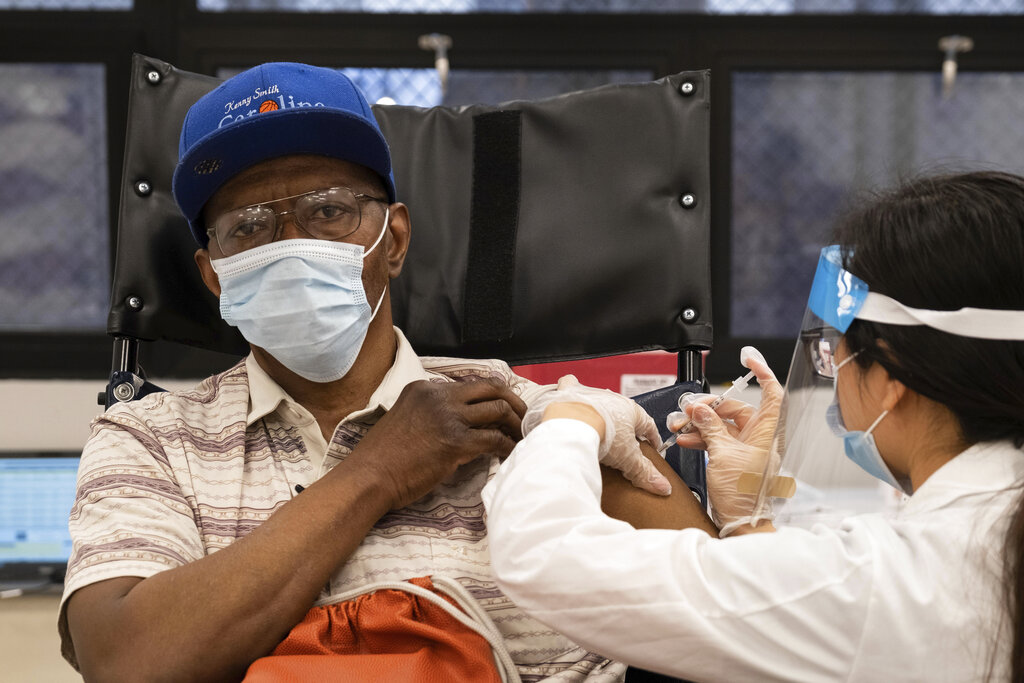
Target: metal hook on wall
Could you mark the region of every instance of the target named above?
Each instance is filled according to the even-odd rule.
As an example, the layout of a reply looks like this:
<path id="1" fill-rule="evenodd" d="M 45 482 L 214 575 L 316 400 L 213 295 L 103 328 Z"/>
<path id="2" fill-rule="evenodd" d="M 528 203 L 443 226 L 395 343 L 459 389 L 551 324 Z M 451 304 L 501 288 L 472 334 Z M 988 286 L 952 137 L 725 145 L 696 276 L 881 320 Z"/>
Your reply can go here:
<path id="1" fill-rule="evenodd" d="M 968 52 L 973 49 L 973 40 L 969 37 L 954 34 L 940 38 L 938 42 L 938 47 L 944 54 L 944 60 L 942 66 L 942 86 L 943 98 L 947 99 L 951 96 L 957 73 L 957 54 Z"/>
<path id="2" fill-rule="evenodd" d="M 438 74 L 441 86 L 442 94 L 446 93 L 449 73 L 449 61 L 447 56 L 447 52 L 452 46 L 452 40 L 450 36 L 443 34 L 435 33 L 420 35 L 417 42 L 420 49 L 433 51 L 435 55 L 435 68 Z"/>

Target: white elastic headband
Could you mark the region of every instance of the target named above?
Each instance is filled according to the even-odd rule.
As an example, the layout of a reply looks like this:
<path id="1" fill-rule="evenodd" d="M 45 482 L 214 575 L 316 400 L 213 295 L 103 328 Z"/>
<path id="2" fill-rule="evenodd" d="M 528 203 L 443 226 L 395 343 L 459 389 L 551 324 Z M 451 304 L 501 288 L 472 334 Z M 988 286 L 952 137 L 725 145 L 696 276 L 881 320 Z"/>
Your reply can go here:
<path id="1" fill-rule="evenodd" d="M 951 311 L 919 309 L 906 306 L 887 296 L 869 291 L 855 318 L 881 323 L 897 325 L 924 325 L 948 333 L 967 337 L 998 340 L 1024 340 L 1024 311 L 973 308 L 967 307 Z"/>

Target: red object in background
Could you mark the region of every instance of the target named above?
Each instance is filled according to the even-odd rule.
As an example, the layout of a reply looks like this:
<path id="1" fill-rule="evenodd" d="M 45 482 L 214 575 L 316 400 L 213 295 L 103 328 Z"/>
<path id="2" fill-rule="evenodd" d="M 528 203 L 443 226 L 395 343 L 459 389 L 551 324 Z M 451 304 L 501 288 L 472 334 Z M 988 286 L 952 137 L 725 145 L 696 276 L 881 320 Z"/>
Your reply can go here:
<path id="1" fill-rule="evenodd" d="M 676 383 L 677 373 L 677 354 L 664 351 L 651 351 L 590 359 L 527 365 L 512 366 L 516 373 L 539 384 L 554 384 L 562 375 L 573 374 L 583 385 L 613 390 L 626 396 L 633 396 Z"/>

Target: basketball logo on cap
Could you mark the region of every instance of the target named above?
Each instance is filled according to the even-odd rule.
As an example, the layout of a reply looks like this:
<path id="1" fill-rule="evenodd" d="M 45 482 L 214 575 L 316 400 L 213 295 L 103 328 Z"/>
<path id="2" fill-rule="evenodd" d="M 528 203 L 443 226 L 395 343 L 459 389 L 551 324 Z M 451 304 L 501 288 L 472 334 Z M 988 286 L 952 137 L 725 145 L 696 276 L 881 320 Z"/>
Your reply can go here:
<path id="1" fill-rule="evenodd" d="M 274 111 L 279 109 L 279 106 L 277 102 L 273 100 L 266 100 L 260 104 L 259 109 L 259 113 L 264 113 Z"/>

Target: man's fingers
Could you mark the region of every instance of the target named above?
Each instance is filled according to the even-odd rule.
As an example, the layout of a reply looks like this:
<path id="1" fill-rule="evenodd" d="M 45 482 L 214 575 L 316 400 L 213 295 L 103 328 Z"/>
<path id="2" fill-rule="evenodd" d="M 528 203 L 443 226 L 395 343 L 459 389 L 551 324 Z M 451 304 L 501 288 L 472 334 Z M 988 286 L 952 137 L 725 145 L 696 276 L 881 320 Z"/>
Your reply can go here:
<path id="1" fill-rule="evenodd" d="M 486 456 L 496 456 L 501 459 L 507 458 L 517 443 L 509 435 L 497 428 L 482 428 L 470 430 L 474 456 L 467 459 L 466 462 L 470 461 L 481 455 Z"/>
<path id="2" fill-rule="evenodd" d="M 461 466 L 478 458 L 494 456 L 503 459 L 509 455 L 516 445 L 516 441 L 500 429 L 496 427 L 482 427 L 480 428 L 466 430 L 458 444 L 457 451 L 450 460 L 456 467 Z"/>
<path id="3" fill-rule="evenodd" d="M 508 388 L 507 393 L 504 397 L 518 417 L 521 419 L 525 414 L 528 409 L 527 405 L 520 396 L 517 395 Z"/>
<path id="4" fill-rule="evenodd" d="M 457 383 L 455 390 L 457 399 L 468 404 L 480 403 L 498 399 L 506 401 L 520 418 L 525 414 L 527 407 L 524 401 L 506 384 L 500 380 L 492 378 L 480 378 L 472 381 Z"/>
<path id="5" fill-rule="evenodd" d="M 473 428 L 495 427 L 507 435 L 518 440 L 521 436 L 521 414 L 505 399 L 494 399 L 487 401 L 472 403 L 463 407 L 461 412 L 466 424 Z"/>
<path id="6" fill-rule="evenodd" d="M 474 377 L 462 381 L 440 385 L 450 389 L 454 398 L 465 403 L 472 403 L 487 400 L 498 397 L 502 390 L 508 390 L 507 385 L 494 378 L 486 377 Z"/>

